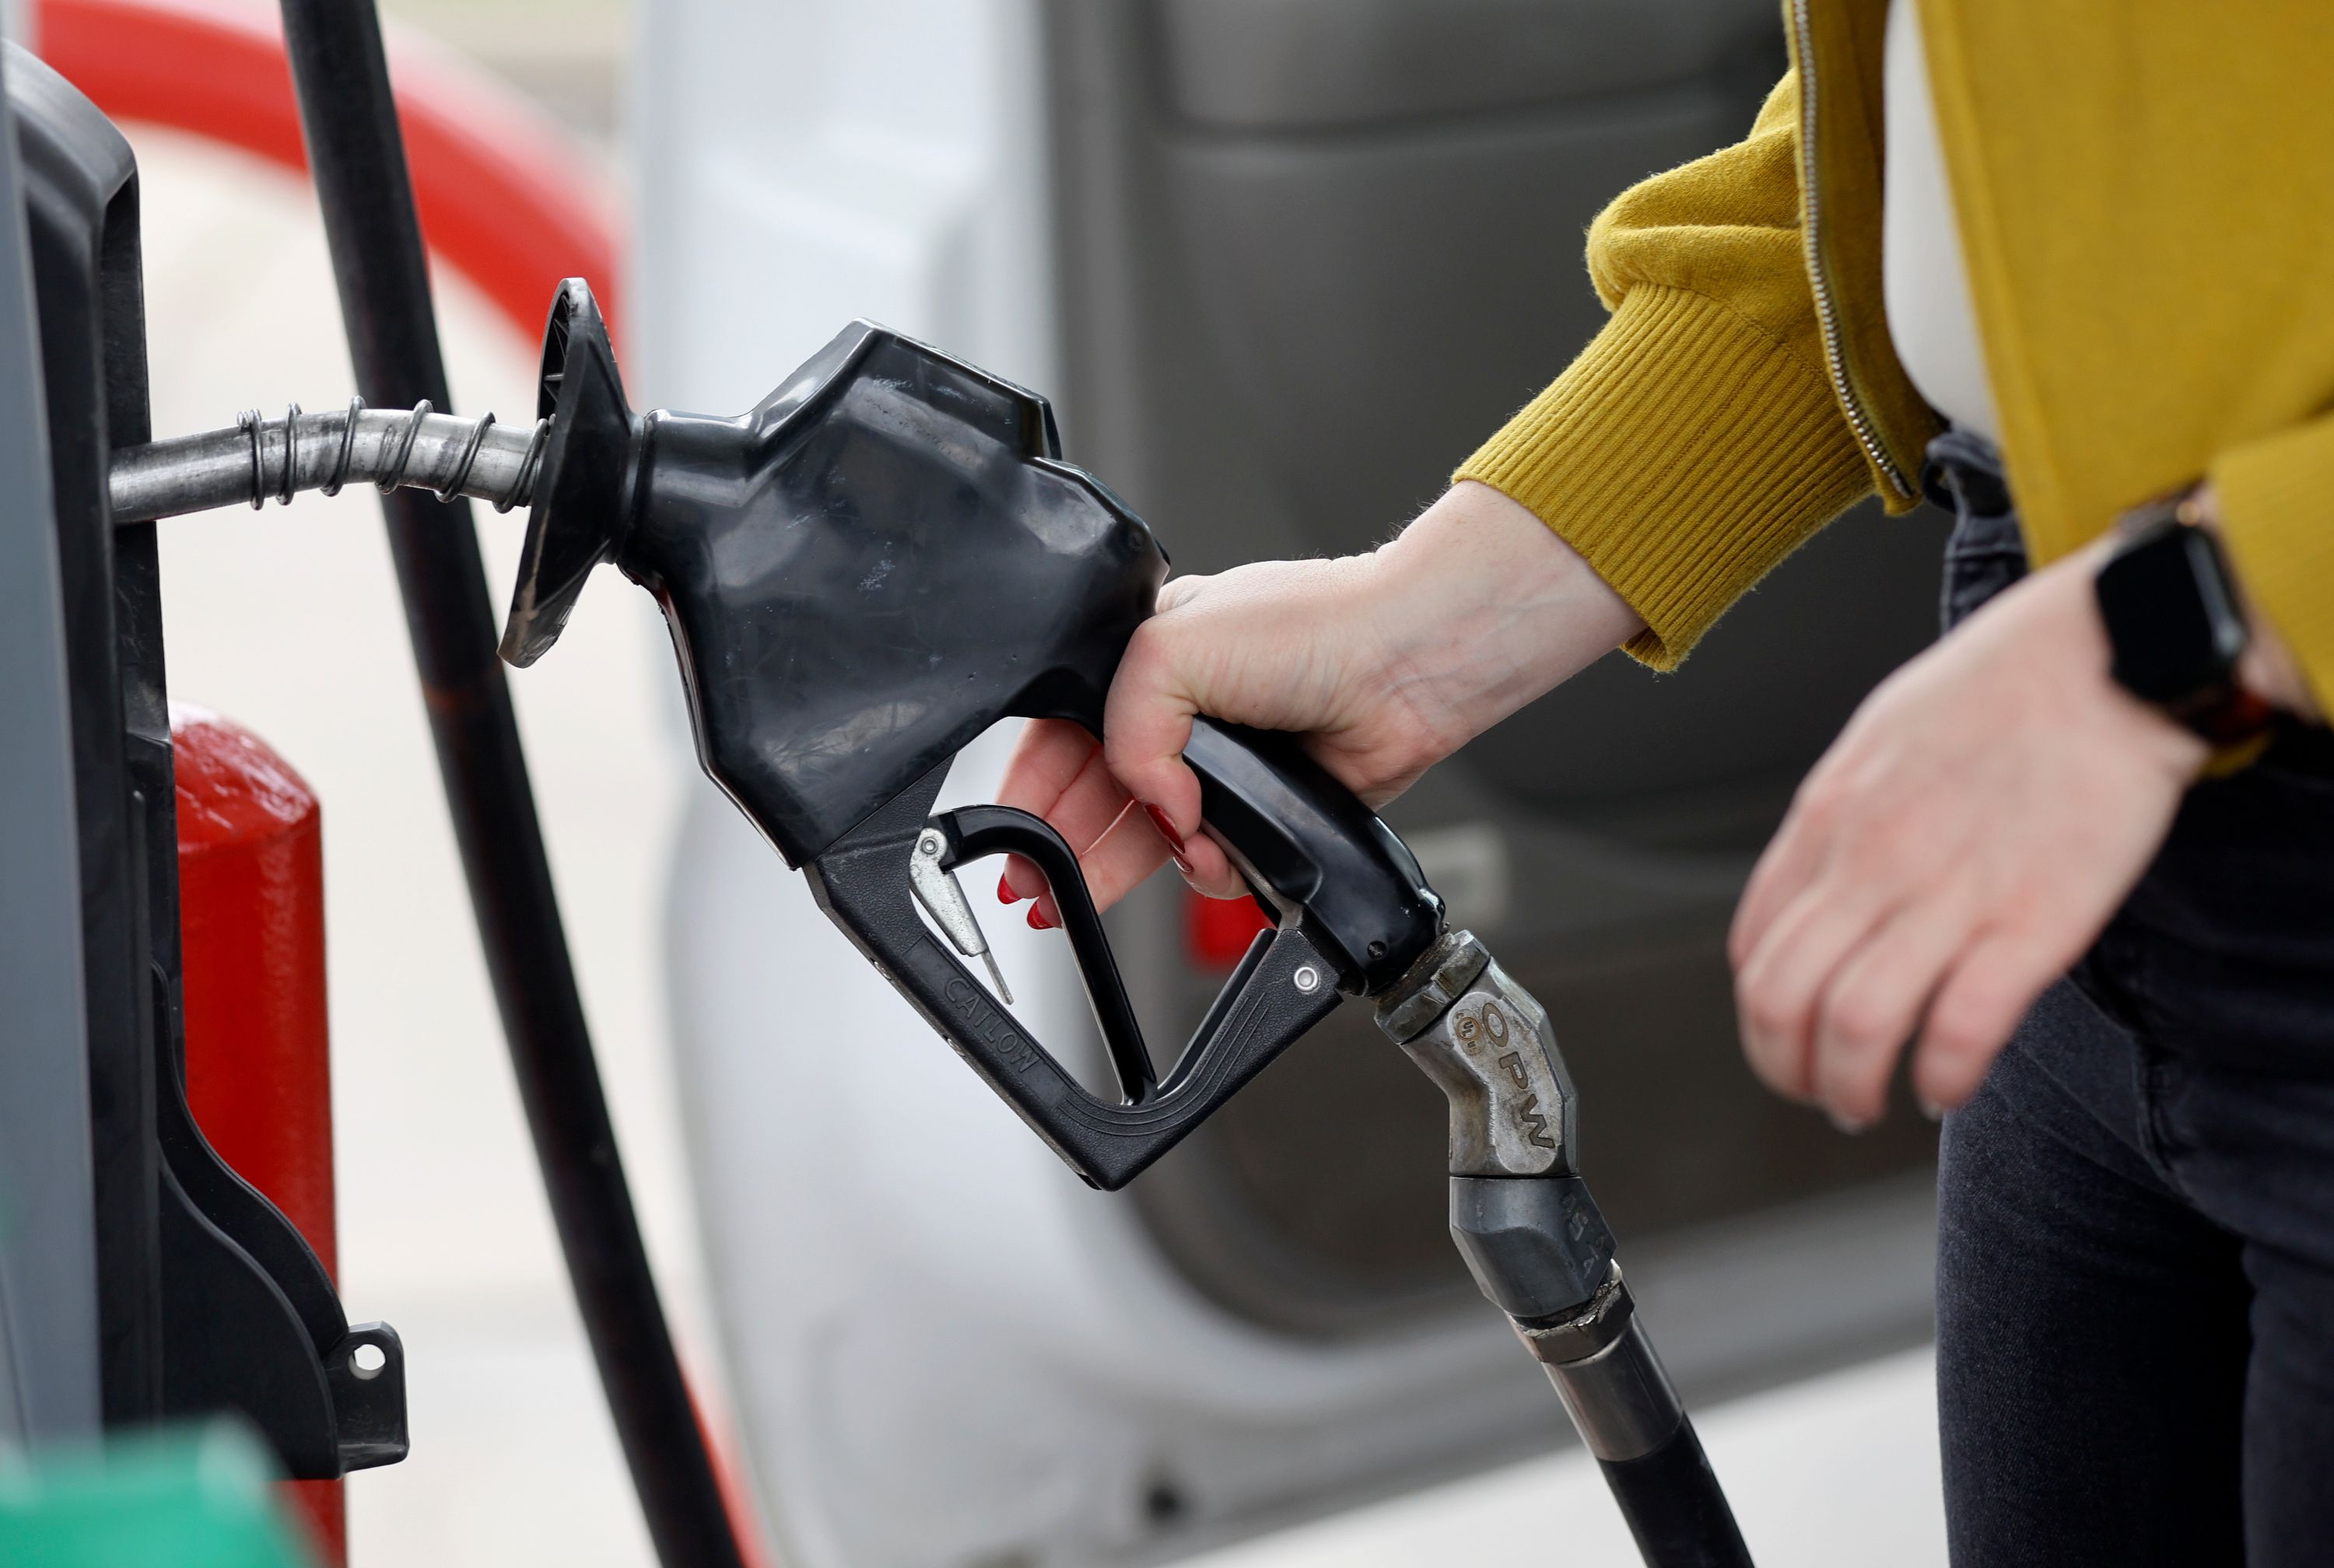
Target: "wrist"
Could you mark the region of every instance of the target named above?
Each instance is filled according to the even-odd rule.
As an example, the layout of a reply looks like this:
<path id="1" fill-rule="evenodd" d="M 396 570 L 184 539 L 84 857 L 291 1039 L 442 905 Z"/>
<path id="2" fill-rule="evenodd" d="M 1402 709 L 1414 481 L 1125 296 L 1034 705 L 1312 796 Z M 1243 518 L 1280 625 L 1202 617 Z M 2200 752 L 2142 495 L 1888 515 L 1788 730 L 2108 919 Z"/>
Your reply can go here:
<path id="1" fill-rule="evenodd" d="M 1644 622 L 1577 553 L 1531 511 L 1489 486 L 1462 480 L 1369 558 L 1391 677 L 1411 688 L 1415 704 L 1442 712 L 1455 733 L 1452 750 L 1643 630 Z"/>
<path id="2" fill-rule="evenodd" d="M 2114 649 L 2095 587 L 2098 572 L 2113 553 L 2113 537 L 2098 542 L 2038 572 L 2030 582 L 2047 607 L 2043 618 L 2050 629 L 2048 646 L 2034 649 L 2042 668 L 2065 671 L 2128 740 L 2132 751 L 2185 783 L 2203 772 L 2213 755 L 2211 744 L 2161 707 L 2141 699 L 2116 679 L 2113 671 Z"/>

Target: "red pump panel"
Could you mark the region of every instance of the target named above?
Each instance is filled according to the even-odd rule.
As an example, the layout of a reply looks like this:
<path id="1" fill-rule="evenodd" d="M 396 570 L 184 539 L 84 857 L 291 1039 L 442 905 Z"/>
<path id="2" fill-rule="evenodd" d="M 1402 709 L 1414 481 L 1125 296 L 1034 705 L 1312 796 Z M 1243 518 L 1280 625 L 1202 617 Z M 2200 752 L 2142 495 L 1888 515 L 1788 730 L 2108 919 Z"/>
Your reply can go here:
<path id="1" fill-rule="evenodd" d="M 290 1218 L 333 1275 L 337 1269 L 324 951 L 324 915 L 319 805 L 305 782 L 257 736 L 200 707 L 171 704 L 178 845 L 187 1090 L 194 1118 L 217 1153 Z M 342 1481 L 287 1483 L 332 1564 L 345 1563 L 344 1494 Z"/>

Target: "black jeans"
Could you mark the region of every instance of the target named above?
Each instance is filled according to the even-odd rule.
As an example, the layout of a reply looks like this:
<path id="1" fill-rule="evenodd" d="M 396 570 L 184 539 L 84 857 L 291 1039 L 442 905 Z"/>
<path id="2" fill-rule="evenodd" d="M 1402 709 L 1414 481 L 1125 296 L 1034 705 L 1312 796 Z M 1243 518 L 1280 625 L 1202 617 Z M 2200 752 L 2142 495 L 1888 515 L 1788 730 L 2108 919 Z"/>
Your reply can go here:
<path id="1" fill-rule="evenodd" d="M 1960 1568 L 2011 1564 L 2249 1564 L 2260 1568 L 2334 1563 L 2334 746 L 2324 730 L 2294 731 L 2249 771 L 2192 789 L 2158 859 L 2089 956 L 2037 1005 L 1970 1105 L 1946 1117 L 1941 1151 L 1937 1373 L 1950 1545 Z M 1998 460 L 1985 444 L 1954 431 L 1931 447 L 1931 474 L 1960 518 L 1948 551 L 1943 611 L 1949 625 L 2023 575 L 2026 561 Z"/>

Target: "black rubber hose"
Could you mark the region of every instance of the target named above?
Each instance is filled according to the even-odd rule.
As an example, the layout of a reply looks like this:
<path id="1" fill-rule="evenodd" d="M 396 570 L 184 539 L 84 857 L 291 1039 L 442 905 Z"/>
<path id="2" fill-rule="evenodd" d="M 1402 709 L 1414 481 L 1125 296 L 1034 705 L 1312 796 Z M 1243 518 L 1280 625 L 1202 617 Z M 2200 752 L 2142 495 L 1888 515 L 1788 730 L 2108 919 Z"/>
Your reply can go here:
<path id="1" fill-rule="evenodd" d="M 1629 1526 L 1647 1568 L 1751 1568 L 1751 1561 L 1729 1505 L 1689 1419 L 1660 1448 L 1635 1459 L 1599 1462 L 1607 1484 Z"/>
<path id="2" fill-rule="evenodd" d="M 389 534 L 415 659 L 482 944 L 572 1283 L 654 1546 L 666 1568 L 743 1568 L 743 1561 L 662 1312 L 621 1164 L 563 928 L 506 684 L 496 654 L 497 627 L 468 501 L 442 504 L 416 490 L 385 497 Z M 372 0 L 283 0 L 286 43 L 360 393 L 377 407 L 407 407 L 422 399 L 450 411 L 422 244 Z"/>

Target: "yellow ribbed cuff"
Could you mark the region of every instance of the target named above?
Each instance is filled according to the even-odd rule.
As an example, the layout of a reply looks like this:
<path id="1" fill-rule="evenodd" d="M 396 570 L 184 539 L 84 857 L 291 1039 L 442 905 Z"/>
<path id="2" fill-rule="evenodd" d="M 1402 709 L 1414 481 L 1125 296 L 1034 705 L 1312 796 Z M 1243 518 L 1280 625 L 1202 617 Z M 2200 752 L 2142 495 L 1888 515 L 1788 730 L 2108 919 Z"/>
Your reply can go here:
<path id="1" fill-rule="evenodd" d="M 2282 433 L 2232 449 L 2213 464 L 2211 472 L 2223 539 L 2252 608 L 2265 617 L 2283 638 L 2322 709 L 2334 691 L 2334 417 L 2322 417 Z"/>
<path id="2" fill-rule="evenodd" d="M 1582 556 L 1648 624 L 1626 650 L 1657 669 L 1673 669 L 1732 602 L 1822 524 L 1870 490 L 1871 477 L 1824 374 L 1727 306 L 1682 289 L 1640 284 L 1568 369 L 1460 467 L 1453 477 L 1488 484 L 1531 510 Z"/>

